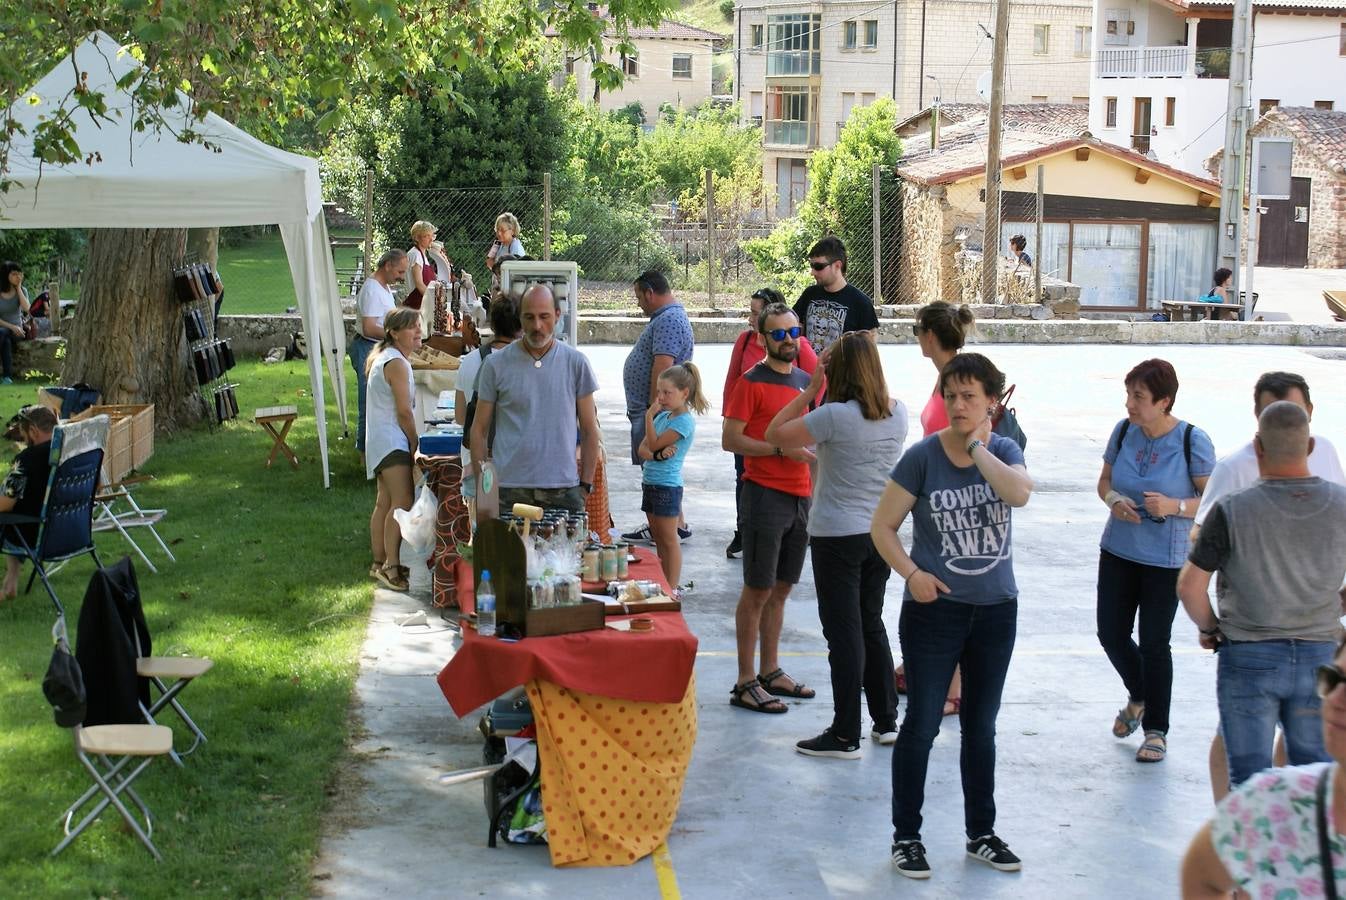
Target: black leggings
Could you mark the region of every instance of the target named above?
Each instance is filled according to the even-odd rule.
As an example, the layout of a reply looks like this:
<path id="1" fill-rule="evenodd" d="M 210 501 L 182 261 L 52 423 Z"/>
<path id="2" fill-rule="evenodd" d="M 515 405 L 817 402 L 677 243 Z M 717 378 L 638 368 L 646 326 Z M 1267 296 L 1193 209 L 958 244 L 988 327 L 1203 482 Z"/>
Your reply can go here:
<path id="1" fill-rule="evenodd" d="M 14 378 L 13 361 L 14 348 L 18 339 L 8 328 L 0 327 L 0 365 L 3 369 L 3 377 Z"/>

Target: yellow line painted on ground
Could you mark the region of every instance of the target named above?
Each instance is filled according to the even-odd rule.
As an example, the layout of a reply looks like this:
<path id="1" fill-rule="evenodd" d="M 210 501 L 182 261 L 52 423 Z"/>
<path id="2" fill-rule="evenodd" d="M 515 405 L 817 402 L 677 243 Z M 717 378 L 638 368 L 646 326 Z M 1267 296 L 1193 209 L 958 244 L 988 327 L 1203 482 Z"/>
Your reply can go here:
<path id="1" fill-rule="evenodd" d="M 681 896 L 676 877 L 671 861 L 666 842 L 660 844 L 653 853 L 653 863 L 661 897 L 665 900 L 680 900 Z"/>

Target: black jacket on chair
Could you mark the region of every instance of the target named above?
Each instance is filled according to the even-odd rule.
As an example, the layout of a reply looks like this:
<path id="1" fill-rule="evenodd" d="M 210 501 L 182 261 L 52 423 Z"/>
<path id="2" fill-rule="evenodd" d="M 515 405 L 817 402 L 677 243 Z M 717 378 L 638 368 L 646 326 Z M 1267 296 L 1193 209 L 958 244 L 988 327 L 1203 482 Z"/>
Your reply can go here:
<path id="1" fill-rule="evenodd" d="M 83 673 L 87 695 L 87 712 L 83 725 L 132 724 L 143 722 L 140 704 L 150 705 L 148 680 L 136 676 L 136 656 L 149 656 L 151 651 L 150 635 L 144 616 L 134 570 L 128 557 L 123 557 L 117 564 L 96 570 L 89 583 L 78 620 L 76 657 Z M 139 655 L 137 651 L 137 634 L 139 638 Z"/>

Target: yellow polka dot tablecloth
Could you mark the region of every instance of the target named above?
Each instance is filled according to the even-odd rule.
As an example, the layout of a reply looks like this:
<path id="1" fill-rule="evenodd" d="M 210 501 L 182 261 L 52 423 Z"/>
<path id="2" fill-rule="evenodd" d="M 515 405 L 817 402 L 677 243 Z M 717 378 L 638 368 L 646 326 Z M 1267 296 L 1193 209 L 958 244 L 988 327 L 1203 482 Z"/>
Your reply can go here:
<path id="1" fill-rule="evenodd" d="M 697 731 L 694 676 L 678 704 L 621 700 L 568 689 L 545 680 L 532 680 L 526 686 L 537 730 L 543 806 L 552 863 L 556 866 L 626 866 L 651 853 L 665 840 L 676 817 Z"/>

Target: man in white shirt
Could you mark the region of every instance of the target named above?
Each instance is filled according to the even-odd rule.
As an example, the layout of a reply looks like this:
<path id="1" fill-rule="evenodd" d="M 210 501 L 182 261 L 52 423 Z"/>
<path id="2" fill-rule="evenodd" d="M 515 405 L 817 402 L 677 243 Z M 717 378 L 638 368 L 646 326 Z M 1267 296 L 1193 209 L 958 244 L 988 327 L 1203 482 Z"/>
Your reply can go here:
<path id="1" fill-rule="evenodd" d="M 1191 536 L 1195 540 L 1208 514 L 1219 499 L 1252 486 L 1260 477 L 1255 449 L 1251 441 L 1218 461 L 1208 480 L 1195 516 Z M 1268 372 L 1259 377 L 1254 389 L 1254 415 L 1259 418 L 1264 409 L 1272 403 L 1281 400 L 1291 401 L 1305 409 L 1311 421 L 1313 408 L 1308 384 L 1301 375 L 1284 372 Z M 1310 440 L 1308 467 L 1310 474 L 1331 482 L 1346 485 L 1346 479 L 1335 448 L 1326 438 L 1315 435 Z M 1213 794 L 1217 803 L 1229 792 L 1228 758 L 1222 735 L 1218 731 L 1211 745 L 1209 761 Z M 1281 767 L 1286 762 L 1282 736 L 1278 733 L 1274 754 L 1275 764 Z"/>
<path id="2" fill-rule="evenodd" d="M 379 258 L 376 270 L 362 285 L 357 300 L 359 323 L 357 332 L 347 350 L 357 377 L 358 425 L 355 443 L 357 451 L 363 454 L 365 447 L 366 391 L 366 360 L 377 342 L 384 337 L 383 323 L 385 315 L 396 306 L 391 288 L 402 281 L 406 274 L 408 266 L 407 254 L 403 250 L 394 248 L 387 251 Z"/>

